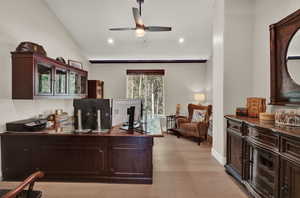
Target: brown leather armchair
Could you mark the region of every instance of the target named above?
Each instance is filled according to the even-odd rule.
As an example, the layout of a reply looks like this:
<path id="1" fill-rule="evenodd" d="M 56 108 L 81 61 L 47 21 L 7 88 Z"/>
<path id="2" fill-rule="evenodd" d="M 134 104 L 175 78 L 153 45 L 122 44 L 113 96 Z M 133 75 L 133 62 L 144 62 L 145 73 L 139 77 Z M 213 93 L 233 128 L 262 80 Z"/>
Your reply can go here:
<path id="1" fill-rule="evenodd" d="M 198 143 L 199 145 L 202 139 L 207 140 L 207 136 L 209 124 L 209 119 L 211 115 L 212 111 L 212 105 L 205 106 L 199 105 L 189 104 L 188 107 L 188 117 L 180 117 L 176 120 L 179 133 L 184 136 L 196 137 L 198 139 Z M 206 113 L 204 121 L 200 122 L 192 122 L 193 113 L 195 109 L 204 110 L 206 110 Z"/>

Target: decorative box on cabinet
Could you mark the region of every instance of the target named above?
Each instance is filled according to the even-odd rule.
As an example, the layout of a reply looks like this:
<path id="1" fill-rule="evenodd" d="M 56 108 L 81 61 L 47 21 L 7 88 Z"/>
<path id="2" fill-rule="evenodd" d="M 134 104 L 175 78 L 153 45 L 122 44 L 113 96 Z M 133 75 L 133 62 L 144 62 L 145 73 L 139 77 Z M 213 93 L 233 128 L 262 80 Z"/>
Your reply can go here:
<path id="1" fill-rule="evenodd" d="M 30 53 L 24 53 L 12 52 L 12 99 L 25 99 L 48 98 L 82 98 L 87 96 L 87 78 L 88 74 L 86 71 L 70 66 L 47 57 L 36 54 Z"/>
<path id="2" fill-rule="evenodd" d="M 88 98 L 99 99 L 103 99 L 104 97 L 104 81 L 96 80 L 88 80 Z"/>
<path id="3" fill-rule="evenodd" d="M 234 116 L 225 116 L 227 120 L 227 162 L 225 166 L 226 171 L 239 181 L 248 191 L 254 198 L 300 198 L 300 128 L 282 127 L 275 126 L 274 124 L 262 124 L 257 118 L 253 118 Z"/>

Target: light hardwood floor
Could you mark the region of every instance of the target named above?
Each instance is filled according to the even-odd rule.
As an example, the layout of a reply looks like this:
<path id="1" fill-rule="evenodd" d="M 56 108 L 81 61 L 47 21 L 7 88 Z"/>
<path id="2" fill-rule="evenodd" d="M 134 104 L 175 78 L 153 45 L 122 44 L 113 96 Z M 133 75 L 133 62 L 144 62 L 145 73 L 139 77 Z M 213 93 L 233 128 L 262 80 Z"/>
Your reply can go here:
<path id="1" fill-rule="evenodd" d="M 154 154 L 154 185 L 109 184 L 91 183 L 59 183 L 37 182 L 35 189 L 43 190 L 43 198 L 248 198 L 245 194 L 230 176 L 225 173 L 224 168 L 211 157 L 209 145 L 205 143 L 198 147 L 197 143 L 181 138 L 179 139 L 171 135 L 167 135 L 163 138 L 159 138 L 155 139 Z M 0 182 L 0 188 L 10 188 L 19 183 L 4 182 Z"/>

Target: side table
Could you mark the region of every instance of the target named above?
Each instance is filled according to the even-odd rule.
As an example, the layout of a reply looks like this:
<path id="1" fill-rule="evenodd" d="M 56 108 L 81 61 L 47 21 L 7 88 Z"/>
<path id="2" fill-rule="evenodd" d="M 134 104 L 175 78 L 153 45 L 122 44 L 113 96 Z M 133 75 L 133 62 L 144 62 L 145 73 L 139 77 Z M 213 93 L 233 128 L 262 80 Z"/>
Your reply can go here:
<path id="1" fill-rule="evenodd" d="M 171 132 L 172 130 L 172 129 L 176 128 L 176 115 L 169 115 L 167 116 L 166 117 L 166 127 L 167 133 Z"/>

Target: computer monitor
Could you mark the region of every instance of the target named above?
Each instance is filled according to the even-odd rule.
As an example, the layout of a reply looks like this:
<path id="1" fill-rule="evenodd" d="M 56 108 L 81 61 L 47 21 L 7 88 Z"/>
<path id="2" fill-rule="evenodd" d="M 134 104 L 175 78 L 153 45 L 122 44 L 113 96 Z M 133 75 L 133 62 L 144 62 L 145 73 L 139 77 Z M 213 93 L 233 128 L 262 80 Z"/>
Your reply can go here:
<path id="1" fill-rule="evenodd" d="M 141 120 L 142 116 L 142 99 L 115 99 L 113 100 L 112 115 L 112 126 L 116 126 L 117 125 L 125 123 L 123 122 L 128 122 L 128 118 L 127 109 L 131 107 L 131 106 L 135 106 L 135 112 L 134 121 L 138 121 Z"/>

